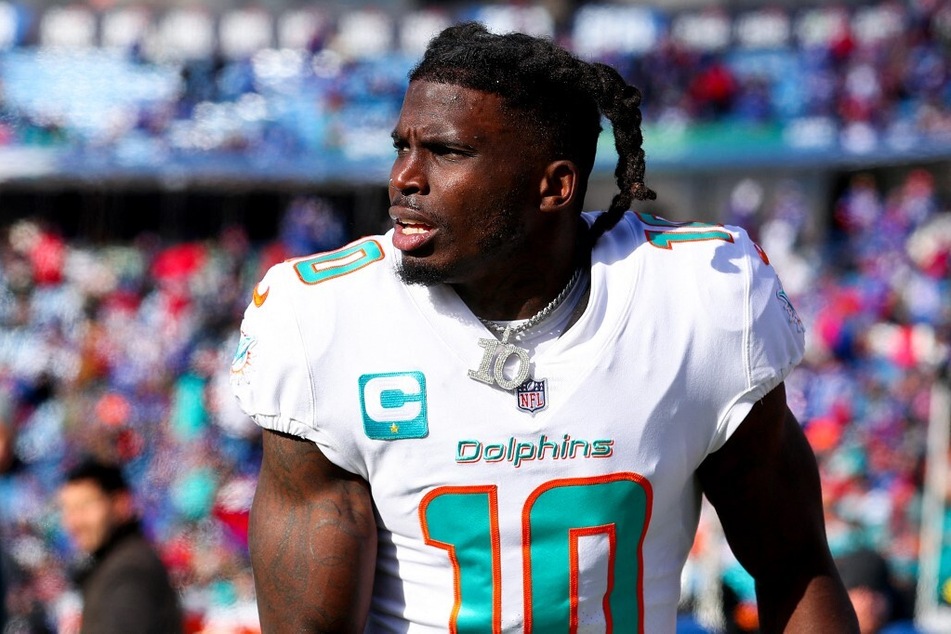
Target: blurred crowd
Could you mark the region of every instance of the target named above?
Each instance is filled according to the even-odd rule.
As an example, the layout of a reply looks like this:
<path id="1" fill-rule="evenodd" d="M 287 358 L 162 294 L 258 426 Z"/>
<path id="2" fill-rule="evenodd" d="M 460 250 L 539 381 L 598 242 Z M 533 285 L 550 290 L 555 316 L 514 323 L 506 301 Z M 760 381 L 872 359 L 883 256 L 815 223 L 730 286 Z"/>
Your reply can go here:
<path id="1" fill-rule="evenodd" d="M 33 148 L 60 148 L 67 158 L 58 166 L 82 164 L 87 171 L 100 164 L 131 169 L 177 160 L 243 157 L 242 168 L 266 172 L 272 164 L 285 167 L 299 159 L 337 161 L 388 158 L 388 136 L 405 88 L 407 74 L 427 37 L 439 28 L 459 19 L 481 19 L 497 30 L 522 29 L 551 36 L 584 57 L 612 64 L 644 92 L 645 122 L 658 139 L 678 139 L 694 130 L 700 142 L 718 124 L 759 128 L 761 141 L 778 135 L 787 151 L 811 150 L 859 153 L 907 149 L 951 141 L 951 71 L 948 54 L 951 39 L 951 3 L 946 0 L 884 0 L 866 3 L 815 3 L 794 7 L 726 11 L 722 7 L 677 11 L 584 2 L 565 15 L 553 15 L 543 7 L 522 3 L 411 11 L 400 17 L 373 10 L 353 10 L 338 15 L 297 13 L 277 16 L 249 10 L 230 20 L 221 15 L 216 37 L 213 18 L 200 8 L 133 32 L 120 43 L 96 40 L 92 35 L 83 45 L 49 36 L 47 42 L 23 40 L 0 52 L 0 145 Z M 93 11 L 82 19 L 61 9 L 51 17 L 84 24 L 100 16 L 102 33 L 112 33 L 106 18 L 134 17 Z M 173 55 L 175 29 L 207 45 Z M 244 24 L 246 47 L 228 49 L 227 24 Z M 269 34 L 297 23 L 296 37 L 276 41 Z"/>
<path id="2" fill-rule="evenodd" d="M 933 173 L 914 168 L 898 184 L 886 187 L 869 173 L 855 172 L 832 204 L 828 226 L 815 227 L 793 182 L 756 209 L 741 205 L 727 211 L 749 227 L 779 273 L 807 329 L 806 359 L 786 381 L 789 402 L 816 454 L 821 472 L 828 536 L 833 555 L 841 559 L 843 574 L 853 584 L 866 583 L 888 597 L 883 620 L 908 623 L 913 619 L 919 575 L 923 487 L 927 452 L 927 433 L 936 382 L 947 384 L 951 342 L 951 213 L 936 193 Z M 697 564 L 702 560 L 717 562 L 729 631 L 756 632 L 754 583 L 715 537 L 716 527 L 705 522 L 684 586 L 697 601 L 707 569 Z M 930 590 L 929 604 L 951 606 L 951 486 L 943 496 L 945 517 L 942 526 L 933 527 L 943 538 L 937 585 Z M 755 181 L 743 181 L 736 189 L 746 193 L 733 199 L 761 201 L 748 190 L 757 188 Z"/>
<path id="3" fill-rule="evenodd" d="M 247 515 L 259 461 L 259 433 L 234 404 L 226 378 L 239 322 L 254 283 L 269 265 L 289 256 L 334 248 L 348 239 L 344 212 L 317 198 L 297 198 L 285 211 L 279 235 L 267 244 L 251 244 L 240 227 L 227 226 L 209 240 L 170 244 L 145 233 L 129 243 L 92 245 L 31 219 L 6 226 L 0 240 L 0 430 L 0 468 L 0 531 L 12 632 L 69 631 L 79 608 L 69 574 L 74 554 L 59 524 L 54 496 L 65 468 L 87 454 L 123 463 L 139 500 L 147 532 L 155 539 L 183 597 L 191 632 L 251 632 L 257 624 L 246 550 Z M 828 227 L 819 227 L 792 181 L 772 199 L 748 195 L 756 181 L 741 182 L 743 204 L 726 211 L 744 222 L 772 259 L 807 327 L 807 358 L 787 382 L 790 403 L 819 459 L 830 542 L 837 556 L 866 548 L 882 555 L 888 567 L 894 618 L 910 619 L 917 577 L 926 435 L 932 386 L 947 372 L 951 336 L 951 215 L 936 193 L 932 173 L 915 169 L 898 185 L 886 189 L 870 175 L 857 172 L 834 202 Z M 751 581 L 714 538 L 706 521 L 684 580 L 686 609 L 694 609 L 703 575 L 718 574 L 727 622 L 738 631 L 756 631 Z M 951 521 L 947 527 L 936 601 L 951 606 Z"/>
<path id="4" fill-rule="evenodd" d="M 247 515 L 260 457 L 259 434 L 231 398 L 227 372 L 237 341 L 237 327 L 253 286 L 269 265 L 287 257 L 334 248 L 350 238 L 342 211 L 317 198 L 298 198 L 287 208 L 277 238 L 255 245 L 240 226 L 225 226 L 212 239 L 173 243 L 145 233 L 124 244 L 94 244 L 33 218 L 0 227 L 0 569 L 7 595 L 8 633 L 74 631 L 79 603 L 69 572 L 76 556 L 60 526 L 54 496 L 65 468 L 88 453 L 123 463 L 143 511 L 143 521 L 182 593 L 191 632 L 255 632 L 257 623 L 246 549 Z M 838 557 L 869 550 L 882 556 L 888 570 L 889 620 L 910 619 L 918 580 L 926 436 L 934 384 L 947 376 L 951 326 L 951 206 L 937 194 L 933 172 L 912 169 L 897 185 L 857 172 L 817 218 L 793 181 L 767 199 L 754 180 L 742 181 L 723 216 L 748 228 L 770 257 L 807 328 L 807 359 L 786 382 L 790 403 L 819 459 L 831 546 Z M 308 156 L 389 157 L 389 135 L 415 54 L 394 44 L 369 56 L 347 53 L 332 21 L 315 28 L 299 48 L 265 47 L 242 56 L 211 55 L 181 60 L 155 59 L 133 41 L 125 49 L 54 50 L 15 46 L 0 53 L 0 146 L 65 148 L 91 168 L 104 158 L 150 168 L 181 155 L 228 154 L 263 165 Z M 652 46 L 593 46 L 582 20 L 605 19 L 600 5 L 583 5 L 573 17 L 540 25 L 586 56 L 613 64 L 645 92 L 645 118 L 651 125 L 780 124 L 794 147 L 841 143 L 858 152 L 883 139 L 898 145 L 951 138 L 951 0 L 917 0 L 768 10 L 759 15 L 760 35 L 718 46 L 714 26 L 724 21 L 738 34 L 745 19 L 713 10 L 696 13 L 706 31 L 654 11 L 648 14 Z M 720 621 L 731 631 L 756 631 L 751 581 L 717 540 L 715 527 L 705 520 L 684 581 L 685 610 L 702 610 L 705 577 L 716 574 L 718 618 L 701 615 L 700 622 Z M 940 530 L 946 535 L 934 601 L 951 607 L 951 517 Z M 607 37 L 618 15 L 608 14 L 602 26 Z M 81 84 L 86 92 L 78 101 L 70 90 Z"/>
<path id="5" fill-rule="evenodd" d="M 247 515 L 259 464 L 259 437 L 250 420 L 238 409 L 228 383 L 228 369 L 237 344 L 237 327 L 253 286 L 267 267 L 292 255 L 325 250 L 343 243 L 346 230 L 336 211 L 320 200 L 300 197 L 286 209 L 278 238 L 266 245 L 251 245 L 241 227 L 225 227 L 211 240 L 170 244 L 146 233 L 125 244 L 86 244 L 81 238 L 65 239 L 55 227 L 25 219 L 4 228 L 0 242 L 0 431 L 0 494 L 0 546 L 11 621 L 4 632 L 70 632 L 78 617 L 78 602 L 69 571 L 77 556 L 60 526 L 55 496 L 65 470 L 89 455 L 123 464 L 138 501 L 147 533 L 156 540 L 176 586 L 182 590 L 190 631 L 240 632 L 257 625 L 246 547 Z"/>

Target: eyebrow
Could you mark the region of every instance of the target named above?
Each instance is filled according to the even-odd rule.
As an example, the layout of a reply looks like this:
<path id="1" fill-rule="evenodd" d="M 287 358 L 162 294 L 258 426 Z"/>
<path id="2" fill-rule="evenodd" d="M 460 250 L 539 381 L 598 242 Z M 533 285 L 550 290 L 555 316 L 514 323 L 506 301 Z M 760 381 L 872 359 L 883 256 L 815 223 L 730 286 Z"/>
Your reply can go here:
<path id="1" fill-rule="evenodd" d="M 474 146 L 468 143 L 450 135 L 445 135 L 438 132 L 434 132 L 428 135 L 423 135 L 419 140 L 421 146 L 426 147 L 432 147 L 437 146 L 457 149 L 469 153 L 475 153 L 479 150 Z M 401 142 L 407 139 L 395 129 L 390 133 L 391 139 L 395 142 Z"/>

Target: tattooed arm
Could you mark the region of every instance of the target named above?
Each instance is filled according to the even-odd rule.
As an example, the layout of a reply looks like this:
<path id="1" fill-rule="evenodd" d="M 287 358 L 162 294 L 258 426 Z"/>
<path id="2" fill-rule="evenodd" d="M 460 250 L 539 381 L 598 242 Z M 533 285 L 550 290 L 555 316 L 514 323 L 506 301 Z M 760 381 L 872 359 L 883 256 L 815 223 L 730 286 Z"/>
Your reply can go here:
<path id="1" fill-rule="evenodd" d="M 342 632 L 363 632 L 372 590 L 376 550 L 376 527 L 369 487 L 364 480 L 333 465 L 312 442 L 266 430 L 263 439 L 263 461 L 250 516 L 250 550 L 261 625 L 263 633 Z"/>

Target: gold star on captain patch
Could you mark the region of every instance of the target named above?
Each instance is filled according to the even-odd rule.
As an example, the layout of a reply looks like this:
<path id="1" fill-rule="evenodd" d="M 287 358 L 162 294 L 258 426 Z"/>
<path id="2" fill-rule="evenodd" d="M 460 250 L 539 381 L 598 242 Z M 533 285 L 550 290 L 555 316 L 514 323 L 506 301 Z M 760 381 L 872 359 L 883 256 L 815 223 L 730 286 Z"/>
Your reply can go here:
<path id="1" fill-rule="evenodd" d="M 399 428 L 397 424 L 395 423 L 393 423 L 390 428 L 391 432 L 395 434 L 399 432 Z"/>

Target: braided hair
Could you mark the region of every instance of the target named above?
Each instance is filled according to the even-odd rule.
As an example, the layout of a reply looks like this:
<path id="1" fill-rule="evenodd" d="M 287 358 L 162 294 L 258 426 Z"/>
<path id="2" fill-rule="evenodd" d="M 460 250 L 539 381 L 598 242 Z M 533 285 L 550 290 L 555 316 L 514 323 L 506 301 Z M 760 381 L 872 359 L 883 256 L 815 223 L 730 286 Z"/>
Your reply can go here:
<path id="1" fill-rule="evenodd" d="M 594 163 L 602 114 L 611 122 L 619 159 L 614 173 L 620 191 L 613 198 L 607 211 L 597 218 L 590 231 L 591 244 L 617 223 L 635 200 L 653 200 L 657 194 L 644 184 L 645 167 L 640 106 L 641 95 L 637 88 L 627 83 L 616 70 L 604 64 L 584 62 L 549 40 L 518 33 L 492 34 L 480 23 L 470 22 L 449 27 L 432 39 L 422 59 L 410 73 L 409 80 L 450 84 L 498 95 L 505 106 L 531 126 L 539 142 L 545 144 L 557 157 L 573 161 L 580 171 L 582 197 Z"/>

